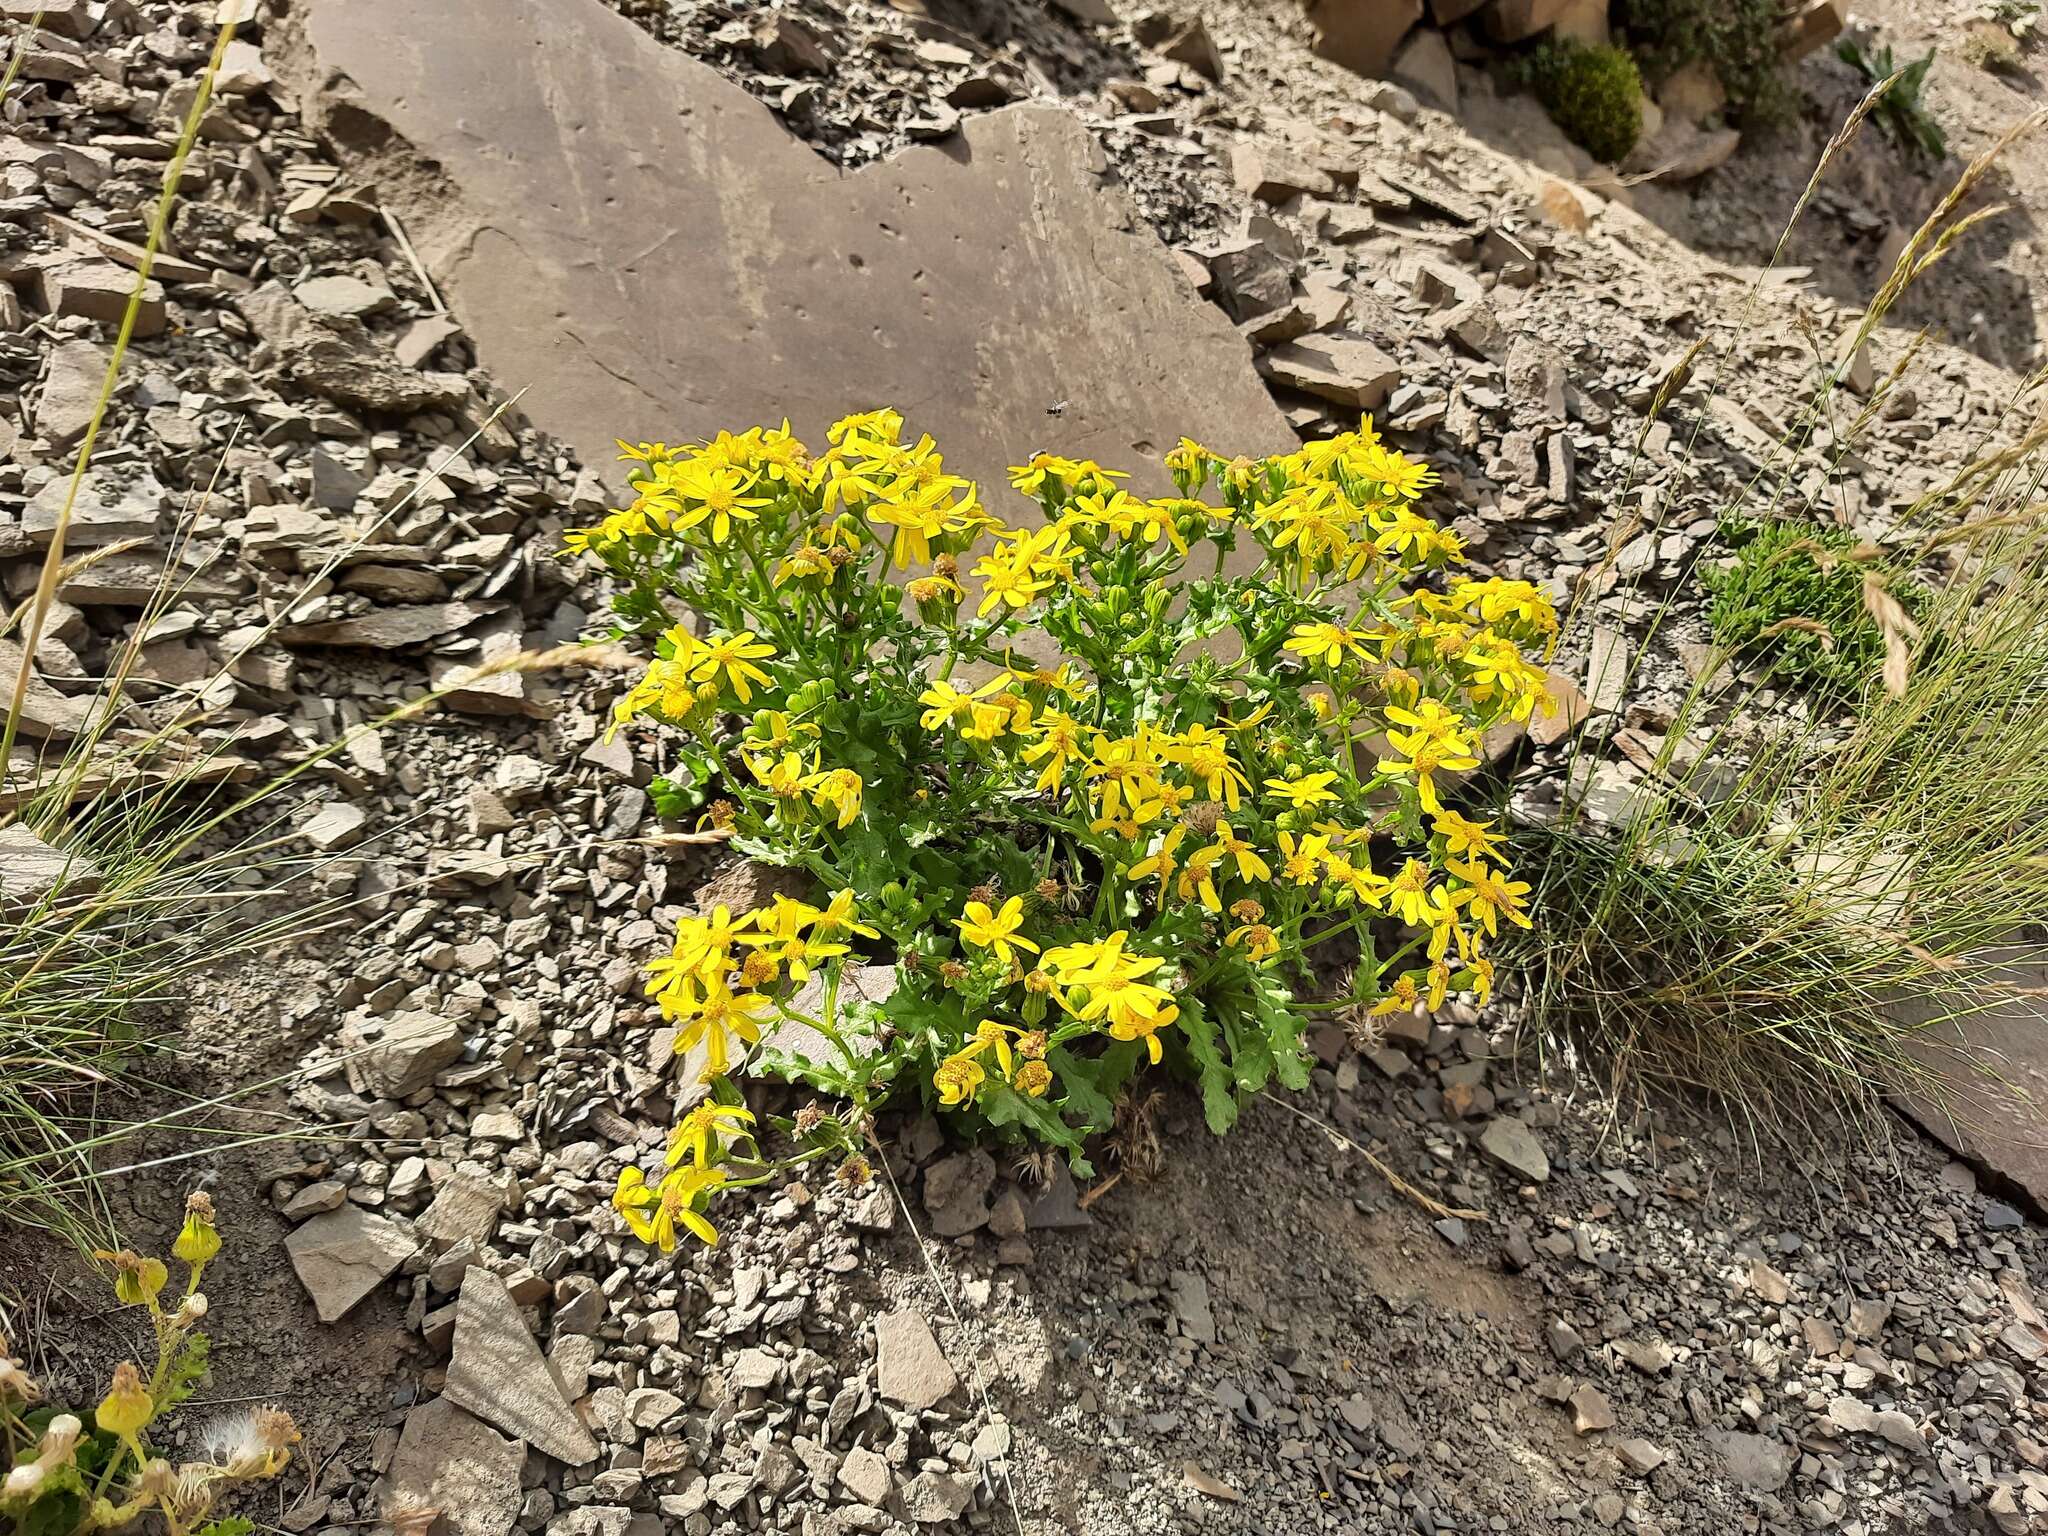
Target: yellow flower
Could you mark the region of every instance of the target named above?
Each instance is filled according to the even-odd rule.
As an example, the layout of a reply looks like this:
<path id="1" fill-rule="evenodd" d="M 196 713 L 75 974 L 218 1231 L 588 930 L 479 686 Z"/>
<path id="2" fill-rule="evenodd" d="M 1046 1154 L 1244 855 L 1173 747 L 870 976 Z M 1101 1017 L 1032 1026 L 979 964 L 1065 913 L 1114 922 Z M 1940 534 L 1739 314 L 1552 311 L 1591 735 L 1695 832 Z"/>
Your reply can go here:
<path id="1" fill-rule="evenodd" d="M 1221 912 L 1222 906 L 1214 880 L 1215 865 L 1226 855 L 1224 845 L 1219 844 L 1191 853 L 1180 874 L 1177 886 L 1178 896 L 1184 901 L 1198 898 L 1207 909 L 1213 912 Z"/>
<path id="2" fill-rule="evenodd" d="M 1283 856 L 1283 876 L 1297 887 L 1317 883 L 1322 874 L 1322 867 L 1328 855 L 1328 837 L 1318 834 L 1304 835 L 1298 843 L 1289 833 L 1283 831 L 1277 834 Z"/>
<path id="3" fill-rule="evenodd" d="M 1237 834 L 1230 822 L 1226 820 L 1218 822 L 1213 850 L 1218 856 L 1233 859 L 1240 878 L 1246 881 L 1270 881 L 1272 874 L 1270 865 L 1249 841 Z"/>
<path id="4" fill-rule="evenodd" d="M 1128 932 L 1120 929 L 1101 939 L 1084 941 L 1058 947 L 1045 953 L 1042 961 L 1062 985 L 1086 984 L 1098 976 L 1115 974 L 1130 977 L 1140 977 L 1149 974 L 1165 963 L 1161 958 L 1126 953 L 1123 948 Z"/>
<path id="5" fill-rule="evenodd" d="M 1007 678 L 999 674 L 970 693 L 961 693 L 943 679 L 933 681 L 919 696 L 919 703 L 929 706 L 919 720 L 924 729 L 935 731 L 949 721 L 971 720 L 975 702 L 1003 686 Z"/>
<path id="6" fill-rule="evenodd" d="M 738 1135 L 740 1125 L 751 1125 L 755 1118 L 744 1106 L 707 1100 L 687 1112 L 671 1131 L 666 1156 L 667 1166 L 674 1167 L 688 1155 L 700 1166 L 708 1166 L 719 1135 L 728 1131 Z"/>
<path id="7" fill-rule="evenodd" d="M 1365 637 L 1359 632 L 1330 622 L 1296 624 L 1285 647 L 1313 663 L 1318 661 L 1334 669 L 1348 656 L 1361 660 L 1372 660 L 1363 642 Z"/>
<path id="8" fill-rule="evenodd" d="M 1494 977 L 1494 966 L 1491 960 L 1482 956 L 1476 956 L 1467 961 L 1466 973 L 1462 980 L 1464 985 L 1471 989 L 1477 1002 L 1483 1006 L 1489 999 L 1492 993 Z"/>
<path id="9" fill-rule="evenodd" d="M 1498 918 L 1504 916 L 1517 925 L 1526 928 L 1533 927 L 1522 900 L 1531 890 L 1529 883 L 1510 880 L 1505 874 L 1497 873 L 1475 859 L 1464 863 L 1448 861 L 1445 868 L 1468 884 L 1469 890 L 1465 895 L 1472 916 L 1490 936 L 1497 934 Z"/>
<path id="10" fill-rule="evenodd" d="M 1337 780 L 1337 774 L 1332 770 L 1302 775 L 1294 779 L 1269 778 L 1264 781 L 1264 785 L 1274 798 L 1285 800 L 1296 809 L 1310 809 L 1317 805 L 1335 801 L 1340 797 L 1329 787 Z"/>
<path id="11" fill-rule="evenodd" d="M 827 938 L 857 935 L 874 938 L 879 936 L 877 930 L 857 922 L 854 891 L 850 888 L 842 888 L 832 896 L 827 905 L 816 917 L 814 928 L 818 936 Z"/>
<path id="12" fill-rule="evenodd" d="M 1397 978 L 1389 990 L 1368 1012 L 1368 1017 L 1377 1017 L 1399 1012 L 1411 1012 L 1419 1001 L 1417 985 L 1411 977 L 1405 974 Z"/>
<path id="13" fill-rule="evenodd" d="M 834 768 L 811 776 L 806 782 L 815 804 L 836 814 L 836 825 L 843 830 L 852 824 L 861 808 L 864 785 L 859 774 L 848 768 Z"/>
<path id="14" fill-rule="evenodd" d="M 215 1227 L 215 1215 L 211 1197 L 203 1192 L 195 1192 L 188 1197 L 184 1224 L 173 1246 L 173 1255 L 197 1271 L 219 1253 L 221 1240 Z"/>
<path id="15" fill-rule="evenodd" d="M 986 1072 L 970 1052 L 947 1057 L 935 1070 L 933 1081 L 942 1105 L 952 1107 L 971 1101 L 986 1078 Z"/>
<path id="16" fill-rule="evenodd" d="M 1240 806 L 1242 791 L 1249 787 L 1249 781 L 1230 759 L 1225 735 L 1197 722 L 1181 733 L 1179 741 L 1165 750 L 1165 758 L 1184 767 L 1195 781 L 1202 785 L 1210 799 L 1220 799 L 1233 812 Z"/>
<path id="17" fill-rule="evenodd" d="M 970 901 L 965 905 L 963 916 L 955 920 L 955 925 L 965 942 L 975 947 L 992 950 L 999 961 L 1007 965 L 1013 960 L 1013 948 L 1039 953 L 1039 945 L 1016 934 L 1022 922 L 1023 901 L 1021 896 L 1012 896 L 1005 901 L 999 911 L 994 911 L 984 902 Z"/>
<path id="18" fill-rule="evenodd" d="M 1148 879 L 1156 879 L 1160 884 L 1162 898 L 1167 884 L 1178 867 L 1175 851 L 1188 829 L 1183 825 L 1176 825 L 1167 831 L 1146 858 L 1125 868 L 1124 877 L 1138 883 Z"/>
<path id="19" fill-rule="evenodd" d="M 1278 953 L 1279 947 L 1277 936 L 1272 928 L 1262 923 L 1251 923 L 1239 927 L 1226 936 L 1226 944 L 1244 947 L 1249 958 L 1256 964 Z"/>
<path id="20" fill-rule="evenodd" d="M 1388 891 L 1393 915 L 1411 926 L 1424 926 L 1434 923 L 1440 910 L 1435 894 L 1429 889 L 1430 868 L 1420 861 L 1410 857 L 1392 881 Z"/>
<path id="21" fill-rule="evenodd" d="M 807 980 L 814 962 L 847 953 L 846 944 L 830 942 L 816 931 L 817 920 L 823 915 L 815 908 L 778 892 L 759 931 L 744 936 L 740 941 L 764 953 L 787 972 L 792 981 L 800 984 Z M 807 927 L 813 930 L 807 937 L 804 931 Z"/>
<path id="22" fill-rule="evenodd" d="M 961 1054 L 978 1055 L 985 1049 L 992 1049 L 1001 1070 L 1006 1077 L 1013 1072 L 1015 1063 L 1010 1037 L 1019 1032 L 992 1019 L 983 1019 L 977 1026 L 973 1039 Z"/>
<path id="23" fill-rule="evenodd" d="M 1446 854 L 1453 856 L 1500 856 L 1501 835 L 1489 830 L 1493 823 L 1472 822 L 1455 811 L 1446 810 L 1434 818 L 1431 826 L 1445 838 Z"/>
<path id="24" fill-rule="evenodd" d="M 1026 762 L 1043 764 L 1034 788 L 1042 793 L 1053 788 L 1063 779 L 1068 764 L 1080 754 L 1080 724 L 1062 711 L 1049 709 L 1039 715 L 1034 726 L 1037 739 L 1021 753 Z"/>
<path id="25" fill-rule="evenodd" d="M 144 1387 L 136 1365 L 125 1360 L 115 1368 L 109 1389 L 95 1413 L 97 1427 L 125 1441 L 132 1441 L 154 1416 L 154 1403 Z"/>
<path id="26" fill-rule="evenodd" d="M 1389 741 L 1407 757 L 1380 758 L 1378 762 L 1379 773 L 1391 777 L 1413 775 L 1423 810 L 1433 815 L 1441 814 L 1444 809 L 1438 796 L 1434 776 L 1439 771 L 1462 772 L 1478 767 L 1478 758 L 1455 736 L 1430 741 L 1419 732 L 1408 734 L 1389 732 Z"/>
<path id="27" fill-rule="evenodd" d="M 680 511 L 675 515 L 675 525 L 683 530 L 709 522 L 712 542 L 720 545 L 729 538 L 734 521 L 753 521 L 761 508 L 770 504 L 769 499 L 744 495 L 752 477 L 736 469 L 694 462 L 677 468 L 669 479 L 674 493 L 681 499 Z"/>
<path id="28" fill-rule="evenodd" d="M 1108 1032 L 1112 1038 L 1123 1041 L 1143 1040 L 1150 1062 L 1156 1065 L 1161 1061 L 1163 1052 L 1157 1033 L 1175 1021 L 1178 1015 L 1178 1006 L 1166 1000 L 1153 1006 L 1111 1008 Z M 1162 1000 L 1166 995 L 1141 983 L 1120 983 L 1120 989 L 1133 993 L 1157 993 Z"/>
<path id="29" fill-rule="evenodd" d="M 746 754 L 745 760 L 749 769 L 758 781 L 780 800 L 795 800 L 803 794 L 810 775 L 800 754 L 791 749 L 779 759 Z"/>
<path id="30" fill-rule="evenodd" d="M 1052 1086 L 1053 1076 L 1051 1068 L 1042 1060 L 1027 1060 L 1020 1065 L 1013 1080 L 1013 1086 L 1028 1097 L 1044 1097 Z"/>
<path id="31" fill-rule="evenodd" d="M 611 1203 L 639 1239 L 651 1243 L 664 1253 L 673 1251 L 677 1244 L 677 1227 L 679 1223 L 708 1246 L 717 1246 L 718 1232 L 697 1208 L 698 1201 L 722 1188 L 728 1176 L 723 1168 L 673 1167 L 657 1186 L 649 1187 L 640 1168 L 631 1165 L 622 1171 Z"/>
<path id="32" fill-rule="evenodd" d="M 717 681 L 721 673 L 740 703 L 751 701 L 750 680 L 768 686 L 771 678 L 754 662 L 776 655 L 774 646 L 756 639 L 752 631 L 742 630 L 735 634 L 720 632 L 703 642 L 689 665 L 689 676 L 698 682 Z"/>
<path id="33" fill-rule="evenodd" d="M 766 999 L 754 992 L 733 993 L 722 978 L 712 983 L 677 1033 L 675 1047 L 679 1056 L 693 1050 L 700 1042 L 705 1045 L 707 1061 L 703 1076 L 725 1076 L 731 1057 L 730 1041 L 734 1036 L 749 1044 L 759 1043 L 760 1025 L 757 1015 L 769 1005 Z"/>
<path id="34" fill-rule="evenodd" d="M 978 617 L 985 617 L 1000 604 L 1019 610 L 1043 594 L 1053 584 L 1051 579 L 1026 562 L 1007 559 L 991 554 L 976 562 L 975 573 L 983 579 L 983 596 L 976 610 Z"/>

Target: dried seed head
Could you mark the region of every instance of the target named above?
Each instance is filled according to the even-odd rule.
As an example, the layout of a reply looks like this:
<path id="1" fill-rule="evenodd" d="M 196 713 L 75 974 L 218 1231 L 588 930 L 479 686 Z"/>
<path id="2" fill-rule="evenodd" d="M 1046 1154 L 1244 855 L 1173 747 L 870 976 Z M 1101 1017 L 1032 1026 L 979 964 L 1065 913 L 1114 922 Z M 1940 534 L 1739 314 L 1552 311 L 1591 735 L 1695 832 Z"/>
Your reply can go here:
<path id="1" fill-rule="evenodd" d="M 1028 1060 L 1039 1060 L 1043 1058 L 1049 1046 L 1048 1036 L 1044 1030 L 1034 1030 L 1017 1037 L 1016 1048 L 1018 1054 Z"/>
<path id="2" fill-rule="evenodd" d="M 1065 893 L 1064 887 L 1059 880 L 1049 877 L 1039 880 L 1034 887 L 1034 894 L 1042 902 L 1049 906 L 1056 906 L 1063 900 Z"/>
<path id="3" fill-rule="evenodd" d="M 793 1127 L 797 1135 L 804 1136 L 814 1132 L 825 1118 L 823 1109 L 814 1099 L 802 1106 L 796 1113 L 793 1119 Z"/>
<path id="4" fill-rule="evenodd" d="M 957 579 L 958 571 L 958 563 L 954 556 L 947 554 L 940 554 L 933 561 L 933 574 L 948 579 Z"/>
<path id="5" fill-rule="evenodd" d="M 1241 924 L 1252 925 L 1260 923 L 1265 915 L 1263 906 L 1255 900 L 1248 898 L 1243 898 L 1232 904 L 1229 910 L 1233 918 Z"/>
<path id="6" fill-rule="evenodd" d="M 711 802 L 708 808 L 708 815 L 713 828 L 721 831 L 730 829 L 735 822 L 737 811 L 735 803 L 727 799 L 721 798 Z"/>
<path id="7" fill-rule="evenodd" d="M 1206 837 L 1213 834 L 1221 818 L 1221 806 L 1215 801 L 1201 801 L 1190 806 L 1183 814 L 1183 822 L 1196 834 Z"/>
<path id="8" fill-rule="evenodd" d="M 939 966 L 939 972 L 942 983 L 948 987 L 957 986 L 968 974 L 968 967 L 956 960 L 946 960 Z"/>
<path id="9" fill-rule="evenodd" d="M 970 900 L 991 906 L 996 905 L 1000 898 L 999 888 L 993 883 L 982 883 L 971 888 L 968 894 Z"/>
<path id="10" fill-rule="evenodd" d="M 835 1179 L 844 1186 L 851 1188 L 865 1187 L 873 1178 L 873 1170 L 867 1159 L 863 1156 L 856 1154 L 841 1164 L 834 1174 Z"/>

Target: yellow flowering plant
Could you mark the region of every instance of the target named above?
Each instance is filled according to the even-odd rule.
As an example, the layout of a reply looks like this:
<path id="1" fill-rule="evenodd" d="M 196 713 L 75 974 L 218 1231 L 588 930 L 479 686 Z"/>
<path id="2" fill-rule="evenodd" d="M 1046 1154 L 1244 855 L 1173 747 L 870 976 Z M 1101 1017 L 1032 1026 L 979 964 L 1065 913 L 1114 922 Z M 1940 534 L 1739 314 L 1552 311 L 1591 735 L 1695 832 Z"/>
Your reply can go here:
<path id="1" fill-rule="evenodd" d="M 1177 495 L 1139 497 L 1115 469 L 1041 453 L 1010 473 L 1031 515 L 1007 523 L 892 409 L 843 418 L 817 453 L 782 426 L 722 434 L 695 448 L 626 444 L 634 500 L 569 540 L 612 573 L 622 632 L 652 641 L 653 660 L 616 706 L 617 722 L 656 721 L 667 760 L 654 794 L 665 817 L 708 821 L 752 857 L 805 872 L 817 899 L 686 917 L 647 983 L 711 1096 L 672 1140 L 667 1175 L 627 1169 L 614 1202 L 636 1233 L 667 1248 L 680 1228 L 716 1240 L 705 1210 L 717 1194 L 770 1176 L 730 1075 L 741 1066 L 805 1082 L 846 1104 L 797 1117 L 798 1158 L 841 1157 L 856 1178 L 873 1109 L 902 1088 L 973 1124 L 1058 1145 L 1077 1167 L 1135 1073 L 1160 1061 L 1198 1080 L 1211 1128 L 1228 1130 L 1246 1093 L 1308 1081 L 1304 1006 L 1293 993 L 1311 949 L 1340 942 L 1358 956 L 1346 996 L 1316 1005 L 1382 1014 L 1493 987 L 1488 947 L 1503 923 L 1530 923 L 1495 826 L 1467 818 L 1446 797 L 1481 760 L 1485 732 L 1551 706 L 1539 657 L 1556 635 L 1552 605 L 1527 582 L 1460 576 L 1461 542 L 1415 507 L 1434 473 L 1381 443 L 1370 424 L 1265 460 L 1227 459 L 1185 439 L 1164 459 Z M 881 1001 L 849 980 L 892 961 L 896 979 Z"/>
<path id="2" fill-rule="evenodd" d="M 196 1456 L 175 1463 L 157 1453 L 150 1430 L 189 1397 L 207 1372 L 208 1339 L 197 1327 L 209 1310 L 200 1279 L 221 1248 L 209 1195 L 192 1194 L 171 1255 L 186 1267 L 184 1290 L 167 1299 L 168 1264 L 124 1249 L 94 1255 L 110 1269 L 117 1302 L 144 1310 L 154 1336 L 156 1358 L 147 1375 L 131 1360 L 116 1365 L 101 1401 L 89 1412 L 73 1413 L 47 1403 L 39 1384 L 0 1339 L 0 1432 L 8 1467 L 0 1481 L 0 1517 L 9 1529 L 36 1536 L 71 1536 L 120 1529 L 154 1513 L 171 1536 L 249 1536 L 254 1522 L 239 1516 L 209 1518 L 218 1497 L 236 1484 L 273 1478 L 284 1468 L 300 1435 L 289 1413 L 276 1406 L 259 1407 L 211 1425 Z"/>

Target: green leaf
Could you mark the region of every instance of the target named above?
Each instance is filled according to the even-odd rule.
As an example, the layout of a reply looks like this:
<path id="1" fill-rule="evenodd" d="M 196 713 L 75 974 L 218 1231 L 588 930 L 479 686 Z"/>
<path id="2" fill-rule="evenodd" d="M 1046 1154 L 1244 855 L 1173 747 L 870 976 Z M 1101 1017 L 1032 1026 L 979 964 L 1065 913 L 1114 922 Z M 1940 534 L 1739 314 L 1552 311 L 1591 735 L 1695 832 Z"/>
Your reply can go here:
<path id="1" fill-rule="evenodd" d="M 1303 1045 L 1305 1022 L 1293 1006 L 1290 994 L 1269 974 L 1261 974 L 1254 983 L 1256 1016 L 1263 1028 L 1279 1082 L 1291 1090 L 1298 1091 L 1308 1086 L 1312 1070 L 1308 1054 Z"/>
<path id="2" fill-rule="evenodd" d="M 1062 1092 L 1059 1103 L 1075 1121 L 1093 1131 L 1107 1130 L 1114 1122 L 1114 1104 L 1111 1096 L 1122 1083 L 1105 1083 L 1106 1058 L 1085 1059 L 1076 1057 L 1063 1046 L 1047 1052 L 1047 1062 L 1053 1069 Z"/>
<path id="3" fill-rule="evenodd" d="M 226 1517 L 210 1522 L 194 1531 L 192 1536 L 251 1536 L 256 1527 L 250 1518 L 238 1515 Z"/>
<path id="4" fill-rule="evenodd" d="M 161 1417 L 188 1398 L 207 1374 L 209 1341 L 206 1335 L 196 1332 L 188 1335 L 166 1371 L 162 1390 L 157 1397 L 156 1416 Z"/>
<path id="5" fill-rule="evenodd" d="M 1068 1151 L 1070 1168 L 1078 1176 L 1087 1177 L 1094 1171 L 1084 1155 L 1084 1142 L 1079 1133 L 1067 1123 L 1054 1106 L 1044 1100 L 1018 1093 L 1005 1083 L 991 1081 L 976 1102 L 991 1125 L 997 1127 L 1013 1126 Z"/>
<path id="6" fill-rule="evenodd" d="M 1183 998 L 1179 1020 L 1185 1035 L 1188 1053 L 1197 1070 L 1207 1124 L 1214 1135 L 1227 1134 L 1235 1125 L 1240 1109 L 1233 1079 L 1220 1050 L 1216 1023 L 1192 998 Z"/>

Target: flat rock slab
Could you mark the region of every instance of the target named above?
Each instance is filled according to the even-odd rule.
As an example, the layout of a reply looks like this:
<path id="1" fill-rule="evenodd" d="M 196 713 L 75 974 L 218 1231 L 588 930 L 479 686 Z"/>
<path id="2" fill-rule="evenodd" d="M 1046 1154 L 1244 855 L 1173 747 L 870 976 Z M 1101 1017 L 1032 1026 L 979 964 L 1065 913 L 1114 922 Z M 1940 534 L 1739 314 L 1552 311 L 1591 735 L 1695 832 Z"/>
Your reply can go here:
<path id="1" fill-rule="evenodd" d="M 1223 315 L 1197 298 L 1155 237 L 1137 226 L 1082 123 L 1064 110 L 1021 105 L 971 119 L 957 136 L 845 174 L 788 134 L 761 102 L 592 0 L 315 0 L 283 64 L 345 157 L 411 148 L 437 175 L 380 178 L 479 357 L 537 424 L 572 443 L 589 467 L 613 473 L 616 437 L 683 441 L 784 417 L 816 444 L 830 421 L 850 410 L 895 403 L 1011 516 L 1027 505 L 1004 490 L 1004 469 L 1040 449 L 1093 458 L 1132 471 L 1136 490 L 1168 489 L 1155 459 L 1186 433 L 1227 454 L 1289 451 L 1296 443 Z"/>
<path id="2" fill-rule="evenodd" d="M 1915 1052 L 1940 1081 L 1940 1104 L 1928 1095 L 1902 1099 L 1902 1109 L 1949 1149 L 2021 1190 L 2038 1211 L 2048 1211 L 2048 1026 L 2039 997 L 2017 996 L 1963 1018 L 1929 1025 Z M 2048 986 L 2048 966 L 2015 963 L 2002 972 L 1999 979 L 2024 989 Z M 1968 998 L 1958 995 L 1958 1006 L 1969 1006 Z"/>
<path id="3" fill-rule="evenodd" d="M 345 1316 L 415 1252 L 417 1245 L 409 1232 L 399 1224 L 350 1204 L 308 1219 L 286 1238 L 286 1248 L 295 1271 L 313 1300 L 320 1321 L 331 1323 Z"/>
<path id="4" fill-rule="evenodd" d="M 881 1397 L 915 1411 L 927 1410 L 945 1398 L 958 1384 L 958 1377 L 946 1359 L 925 1317 L 912 1308 L 878 1318 L 875 1325 L 877 1348 L 877 1389 Z"/>
<path id="5" fill-rule="evenodd" d="M 397 1511 L 433 1509 L 441 1513 L 441 1524 L 461 1536 L 506 1536 L 516 1522 L 522 1502 L 521 1475 L 527 1450 L 519 1440 L 505 1436 L 442 1396 L 408 1413 L 381 1498 L 387 1520 Z"/>
<path id="6" fill-rule="evenodd" d="M 505 1282 L 479 1265 L 464 1272 L 458 1300 L 452 1355 L 443 1396 L 556 1459 L 572 1465 L 587 1463 L 599 1454 L 595 1440 L 566 1401 Z"/>
<path id="7" fill-rule="evenodd" d="M 0 828 L 0 905 L 18 908 L 21 904 L 37 902 L 59 890 L 88 891 L 97 878 L 97 868 L 85 854 L 51 846 L 19 822 Z"/>

